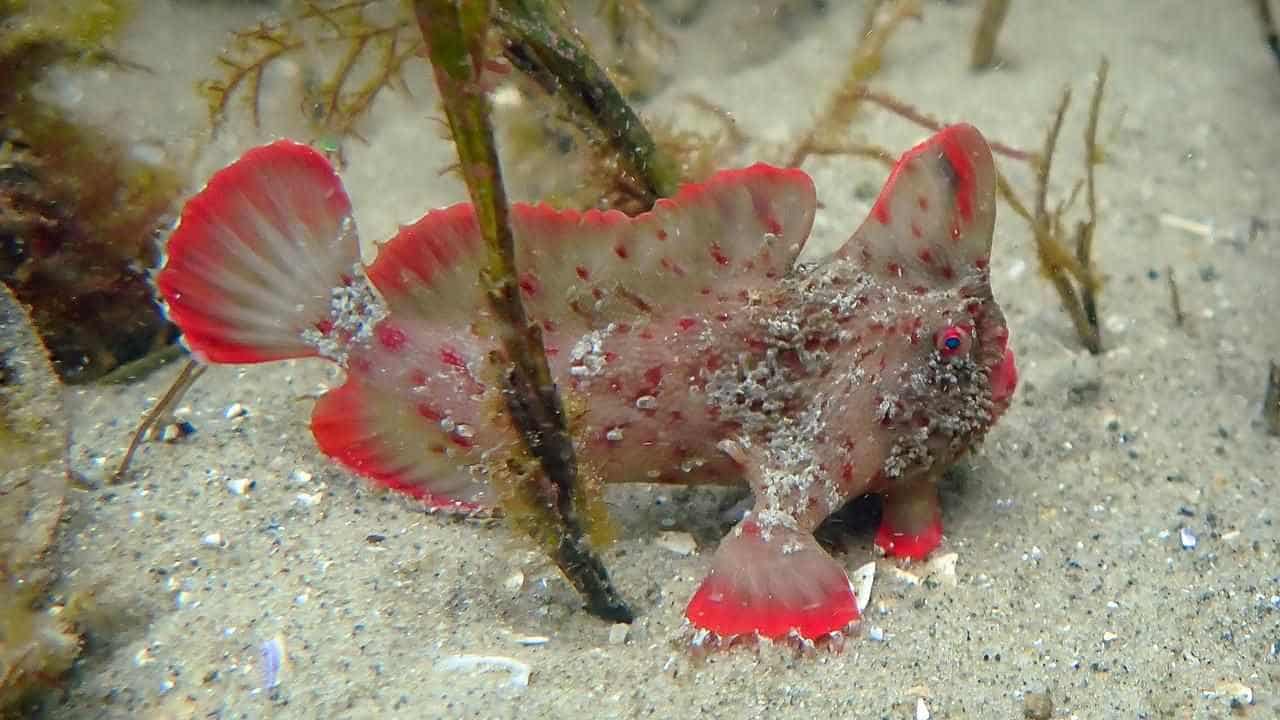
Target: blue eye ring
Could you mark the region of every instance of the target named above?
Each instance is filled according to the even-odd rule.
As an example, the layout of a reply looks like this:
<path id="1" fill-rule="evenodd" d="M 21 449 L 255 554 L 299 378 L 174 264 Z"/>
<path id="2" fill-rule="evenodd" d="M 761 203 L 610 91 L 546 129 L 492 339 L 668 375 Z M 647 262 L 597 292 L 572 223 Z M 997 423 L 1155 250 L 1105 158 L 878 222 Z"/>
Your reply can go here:
<path id="1" fill-rule="evenodd" d="M 947 325 L 939 330 L 935 336 L 935 348 L 944 357 L 950 358 L 968 353 L 971 345 L 971 336 L 968 328 L 954 325 Z"/>

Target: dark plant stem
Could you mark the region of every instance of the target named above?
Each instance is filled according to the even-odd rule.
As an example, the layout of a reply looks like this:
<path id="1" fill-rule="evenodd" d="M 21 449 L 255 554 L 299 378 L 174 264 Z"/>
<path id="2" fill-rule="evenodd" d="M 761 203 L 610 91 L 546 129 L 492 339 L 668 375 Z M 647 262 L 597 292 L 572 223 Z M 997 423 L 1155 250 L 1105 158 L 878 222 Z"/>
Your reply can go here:
<path id="1" fill-rule="evenodd" d="M 555 495 L 551 503 L 531 503 L 529 511 L 538 515 L 537 524 L 552 529 L 556 537 L 550 550 L 557 565 L 585 599 L 588 611 L 608 620 L 629 622 L 634 616 L 612 586 L 602 561 L 595 555 L 586 536 L 584 522 L 573 501 L 578 475 L 575 453 L 561 401 L 547 363 L 540 327 L 530 322 L 519 294 L 513 233 L 490 116 L 490 104 L 479 81 L 490 17 L 489 0 L 415 0 L 413 5 L 426 45 L 475 213 L 487 250 L 487 263 L 480 276 L 492 308 L 503 353 L 496 358 L 507 366 L 500 372 L 505 403 L 530 455 L 536 458 Z"/>
<path id="2" fill-rule="evenodd" d="M 572 28 L 548 6 L 547 0 L 499 0 L 493 20 L 505 37 L 504 55 L 514 67 L 527 75 L 551 95 L 560 100 L 580 127 L 598 142 L 607 146 L 620 158 L 622 166 L 640 192 L 639 205 L 647 210 L 658 198 L 673 195 L 677 190 L 679 175 L 676 165 L 661 152 L 641 120 L 603 70 L 590 55 Z"/>

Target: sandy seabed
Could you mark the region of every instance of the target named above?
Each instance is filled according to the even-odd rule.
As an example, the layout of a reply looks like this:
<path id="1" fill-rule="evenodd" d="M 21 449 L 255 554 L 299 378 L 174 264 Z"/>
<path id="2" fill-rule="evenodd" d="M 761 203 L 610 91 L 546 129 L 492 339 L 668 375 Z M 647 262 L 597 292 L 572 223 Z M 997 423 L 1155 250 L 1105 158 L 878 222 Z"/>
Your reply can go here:
<path id="1" fill-rule="evenodd" d="M 431 516 L 401 497 L 375 491 L 319 454 L 306 427 L 314 396 L 341 379 L 318 361 L 211 369 L 185 400 L 197 434 L 176 443 L 145 444 L 126 483 L 73 493 L 58 559 L 74 586 L 93 588 L 112 626 L 94 634 L 72 678 L 40 711 L 45 718 L 915 718 L 1021 718 L 1029 694 L 1049 693 L 1055 718 L 1208 718 L 1232 716 L 1231 698 L 1253 697 L 1235 716 L 1280 717 L 1280 443 L 1257 422 L 1267 360 L 1280 358 L 1280 212 L 1279 67 L 1267 52 L 1248 3 L 1189 0 L 1016 2 L 1001 41 L 1002 66 L 979 75 L 966 67 L 977 2 L 925 2 L 925 18 L 894 37 L 877 85 L 941 118 L 971 122 L 988 136 L 1021 147 L 1038 147 L 1064 83 L 1077 91 L 1059 156 L 1059 197 L 1081 173 L 1080 137 L 1094 69 L 1104 54 L 1113 65 L 1103 119 L 1097 263 L 1108 279 L 1100 300 L 1107 352 L 1097 360 L 1082 351 L 1050 285 L 1038 276 L 1027 225 L 1001 206 L 992 265 L 995 291 L 1009 319 L 1023 380 L 1012 408 L 979 452 L 943 489 L 947 552 L 957 553 L 955 577 L 912 584 L 897 570 L 924 571 L 881 559 L 867 616 L 840 653 L 802 657 L 768 646 L 693 660 L 676 642 L 684 609 L 724 528 L 719 510 L 734 498 L 721 491 L 627 487 L 608 495 L 623 538 L 605 554 L 614 579 L 640 616 L 624 639 L 582 611 L 568 585 L 501 523 Z M 676 77 L 643 111 L 713 128 L 680 98 L 692 92 L 725 107 L 753 137 L 781 143 L 804 129 L 834 87 L 861 25 L 863 2 L 831 2 L 820 17 L 803 4 L 716 1 L 678 39 L 663 65 Z M 197 179 L 257 143 L 298 130 L 295 102 L 270 98 L 259 132 L 238 121 L 210 139 L 203 100 L 192 91 L 230 31 L 269 11 L 263 4 L 149 0 L 121 51 L 157 71 L 58 73 L 47 91 L 140 147 L 192 163 Z M 380 240 L 430 207 L 461 200 L 461 185 L 437 173 L 452 157 L 431 121 L 434 99 L 422 64 L 410 69 L 414 94 L 385 96 L 348 149 L 347 180 L 364 238 Z M 118 460 L 133 425 L 178 370 L 170 367 L 135 385 L 74 391 L 76 468 L 100 480 Z M 809 161 L 823 203 L 814 236 L 831 247 L 857 228 L 870 202 L 854 188 L 882 183 L 884 168 L 851 158 Z M 900 151 L 923 133 L 885 112 L 869 111 L 854 126 L 854 134 Z M 508 672 L 450 671 L 448 657 L 503 656 L 528 665 L 528 687 L 512 687 Z M 873 558 L 871 524 L 851 527 L 841 559 L 851 571 Z M 287 659 L 274 689 L 263 689 L 261 647 L 280 642 Z M 668 548 L 665 532 L 691 533 L 698 550 L 685 555 Z M 1175 325 L 1166 282 L 1173 271 L 1187 319 Z M 756 5 L 793 9 L 786 22 L 749 17 Z M 1018 187 L 1029 188 L 1027 171 L 1009 166 Z"/>

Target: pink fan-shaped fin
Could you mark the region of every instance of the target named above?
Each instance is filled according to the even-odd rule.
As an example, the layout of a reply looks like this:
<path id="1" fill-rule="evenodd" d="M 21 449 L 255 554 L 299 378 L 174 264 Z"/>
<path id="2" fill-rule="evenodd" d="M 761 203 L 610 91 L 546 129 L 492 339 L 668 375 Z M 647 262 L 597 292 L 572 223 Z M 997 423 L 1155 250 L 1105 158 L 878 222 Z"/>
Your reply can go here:
<path id="1" fill-rule="evenodd" d="M 323 396 L 314 409 L 311 429 L 321 450 L 346 466 L 384 486 L 424 500 L 435 506 L 470 510 L 489 503 L 483 473 L 475 472 L 482 451 L 502 442 L 501 432 L 484 416 L 486 386 L 477 379 L 477 368 L 483 359 L 477 343 L 462 335 L 442 337 L 428 326 L 394 317 L 379 322 L 370 342 L 354 345 L 349 354 L 347 383 Z"/>
<path id="2" fill-rule="evenodd" d="M 250 363 L 318 354 L 314 346 L 303 339 L 304 332 L 325 332 L 333 290 L 349 283 L 360 254 L 349 198 L 328 160 L 309 147 L 286 139 L 251 150 L 212 177 L 204 188 L 188 201 L 168 244 L 166 262 L 155 280 L 173 321 L 182 329 L 187 346 L 199 357 L 209 362 Z"/>
<path id="3" fill-rule="evenodd" d="M 660 200 L 652 211 L 632 218 L 617 211 L 558 211 L 546 206 L 514 205 L 512 215 L 522 291 L 531 315 L 554 326 L 594 324 L 695 306 L 700 297 L 763 284 L 787 272 L 811 230 L 816 204 L 812 182 L 804 172 L 761 165 L 719 173 L 704 183 L 685 186 L 673 198 Z M 485 256 L 471 207 L 463 205 L 433 212 L 405 228 L 382 249 L 368 274 L 395 312 L 406 306 L 433 322 L 460 324 L 475 318 L 483 299 L 475 280 Z"/>
<path id="4" fill-rule="evenodd" d="M 997 177 L 993 158 L 984 137 L 972 126 L 961 124 L 947 127 L 906 152 L 894 167 L 868 218 L 841 250 L 842 254 L 858 257 L 868 269 L 888 277 L 901 278 L 904 283 L 926 287 L 948 287 L 963 284 L 967 278 L 984 274 L 989 260 L 995 218 Z"/>
<path id="5" fill-rule="evenodd" d="M 764 526 L 749 514 L 722 542 L 713 559 L 711 571 L 696 591 L 686 609 L 686 617 L 694 627 L 724 638 L 753 634 L 770 639 L 780 639 L 795 634 L 804 639 L 815 640 L 845 629 L 860 618 L 856 597 L 844 569 L 818 545 L 811 534 L 783 525 Z"/>

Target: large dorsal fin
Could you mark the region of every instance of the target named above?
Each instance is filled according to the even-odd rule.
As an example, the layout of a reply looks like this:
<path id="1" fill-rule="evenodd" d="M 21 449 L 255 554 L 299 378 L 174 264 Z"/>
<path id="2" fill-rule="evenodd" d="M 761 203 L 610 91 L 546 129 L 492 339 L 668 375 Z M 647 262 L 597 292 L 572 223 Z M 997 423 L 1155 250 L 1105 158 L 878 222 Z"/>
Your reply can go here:
<path id="1" fill-rule="evenodd" d="M 996 172 L 992 155 L 984 138 L 974 127 L 964 124 L 948 126 L 905 153 L 894 168 L 865 222 L 838 253 L 859 260 L 868 270 L 919 287 L 954 287 L 973 277 L 984 277 L 990 254 L 995 215 Z"/>
<path id="2" fill-rule="evenodd" d="M 642 316 L 696 309 L 702 298 L 766 285 L 789 270 L 811 229 L 816 203 L 812 182 L 804 172 L 761 165 L 719 173 L 706 182 L 683 187 L 675 197 L 659 201 L 653 210 L 633 218 L 616 211 L 560 211 L 546 206 L 514 205 L 511 213 L 523 294 L 531 317 L 567 329 L 589 328 Z M 461 205 L 430 213 L 406 228 L 382 248 L 367 273 L 395 314 L 408 312 L 432 322 L 464 326 L 487 309 L 477 278 L 485 255 L 471 206 Z"/>

